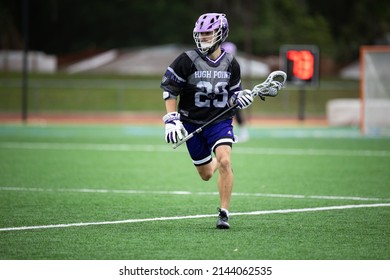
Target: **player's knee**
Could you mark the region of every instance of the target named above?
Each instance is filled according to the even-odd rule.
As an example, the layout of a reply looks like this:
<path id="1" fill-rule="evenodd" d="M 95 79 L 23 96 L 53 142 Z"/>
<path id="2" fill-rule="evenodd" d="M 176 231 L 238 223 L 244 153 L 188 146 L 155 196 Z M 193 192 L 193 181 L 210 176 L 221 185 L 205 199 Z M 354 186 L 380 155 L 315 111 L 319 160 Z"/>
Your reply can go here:
<path id="1" fill-rule="evenodd" d="M 219 167 L 220 171 L 230 171 L 231 169 L 231 163 L 230 158 L 226 157 L 225 157 L 221 159 L 220 159 L 219 163 Z"/>
<path id="2" fill-rule="evenodd" d="M 199 174 L 202 180 L 207 181 L 211 179 L 213 175 L 213 173 L 208 171 L 202 171 L 204 172 L 199 172 Z"/>

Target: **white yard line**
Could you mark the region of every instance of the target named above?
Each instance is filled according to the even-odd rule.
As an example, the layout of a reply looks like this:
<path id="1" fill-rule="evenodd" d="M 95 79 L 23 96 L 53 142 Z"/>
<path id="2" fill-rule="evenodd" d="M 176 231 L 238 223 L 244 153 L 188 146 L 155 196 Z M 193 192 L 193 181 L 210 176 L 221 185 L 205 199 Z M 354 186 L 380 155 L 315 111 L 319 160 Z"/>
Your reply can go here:
<path id="1" fill-rule="evenodd" d="M 145 145 L 137 144 L 139 145 L 121 144 L 97 144 L 75 143 L 48 143 L 40 142 L 42 143 L 26 142 L 0 142 L 0 148 L 7 149 L 22 149 L 45 150 L 82 150 L 105 151 L 154 152 L 186 152 L 185 148 L 174 150 L 168 145 Z M 340 156 L 344 157 L 348 156 L 353 157 L 390 157 L 390 151 L 384 150 L 352 150 L 330 149 L 300 149 L 286 148 L 282 149 L 276 148 L 262 148 L 238 147 L 234 146 L 234 154 L 263 155 L 282 155 L 305 156 Z"/>
<path id="2" fill-rule="evenodd" d="M 42 225 L 30 226 L 14 227 L 4 228 L 0 228 L 0 231 L 21 231 L 25 230 L 46 229 L 55 228 L 78 227 L 119 224 L 124 224 L 146 222 L 166 221 L 175 220 L 194 219 L 215 217 L 215 214 L 208 214 L 206 215 L 180 216 L 168 217 L 147 218 L 143 219 L 133 219 L 113 221 L 90 222 L 86 222 L 63 224 Z M 390 207 L 390 203 L 381 203 L 379 204 L 367 204 L 347 205 L 320 207 L 311 208 L 289 209 L 268 210 L 262 211 L 244 212 L 232 213 L 231 216 L 257 215 L 280 214 L 298 213 L 307 212 L 329 211 L 334 210 L 339 210 L 352 209 L 363 208 L 386 207 Z"/>
<path id="3" fill-rule="evenodd" d="M 56 188 L 24 187 L 0 187 L 0 191 L 8 191 L 31 192 L 57 192 L 80 193 L 96 193 L 100 194 L 105 193 L 119 194 L 138 195 L 188 195 L 211 196 L 217 196 L 220 194 L 217 192 L 203 192 L 181 191 L 161 191 L 139 190 L 131 190 L 122 189 L 124 190 L 114 189 L 105 189 L 83 188 L 78 189 L 72 188 Z M 361 197 L 349 196 L 306 195 L 294 194 L 281 194 L 259 193 L 239 193 L 233 192 L 232 196 L 257 197 L 263 197 L 297 199 L 308 199 L 331 200 L 340 200 L 363 201 L 389 201 L 390 198 Z"/>

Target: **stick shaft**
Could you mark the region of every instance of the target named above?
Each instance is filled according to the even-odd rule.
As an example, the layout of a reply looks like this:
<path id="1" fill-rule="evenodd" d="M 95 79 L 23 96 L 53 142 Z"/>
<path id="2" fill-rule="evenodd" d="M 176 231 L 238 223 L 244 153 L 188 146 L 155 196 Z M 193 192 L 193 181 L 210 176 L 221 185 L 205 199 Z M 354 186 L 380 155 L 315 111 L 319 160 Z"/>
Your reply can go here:
<path id="1" fill-rule="evenodd" d="M 173 143 L 173 148 L 175 149 L 190 139 L 195 135 L 199 133 L 206 127 L 213 123 L 220 118 L 229 112 L 238 107 L 238 104 L 235 104 L 231 107 L 230 107 L 213 118 L 193 132 L 188 135 L 180 141 L 174 144 Z"/>

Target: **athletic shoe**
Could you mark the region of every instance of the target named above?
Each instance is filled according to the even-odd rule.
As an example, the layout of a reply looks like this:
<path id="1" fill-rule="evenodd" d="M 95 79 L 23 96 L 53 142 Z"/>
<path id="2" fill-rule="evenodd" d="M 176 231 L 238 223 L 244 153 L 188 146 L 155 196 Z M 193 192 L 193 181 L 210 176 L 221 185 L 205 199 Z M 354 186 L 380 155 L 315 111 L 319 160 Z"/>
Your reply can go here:
<path id="1" fill-rule="evenodd" d="M 218 218 L 217 224 L 216 227 L 218 229 L 229 229 L 230 227 L 229 222 L 228 224 L 228 219 L 229 219 L 228 215 L 225 210 L 218 208 L 219 213 Z"/>

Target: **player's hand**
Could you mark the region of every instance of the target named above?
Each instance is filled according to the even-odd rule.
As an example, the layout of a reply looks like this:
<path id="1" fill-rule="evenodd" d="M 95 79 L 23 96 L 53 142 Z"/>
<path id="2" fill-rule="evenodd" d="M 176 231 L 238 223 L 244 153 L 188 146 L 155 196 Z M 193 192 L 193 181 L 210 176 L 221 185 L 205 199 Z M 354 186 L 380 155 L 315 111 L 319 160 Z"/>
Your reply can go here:
<path id="1" fill-rule="evenodd" d="M 244 90 L 236 92 L 232 97 L 231 97 L 229 102 L 231 107 L 232 106 L 238 103 L 238 108 L 240 109 L 244 109 L 250 106 L 253 102 L 254 98 L 253 98 L 251 90 L 246 89 Z"/>
<path id="2" fill-rule="evenodd" d="M 176 112 L 170 112 L 172 113 L 167 113 L 163 118 L 164 123 L 165 121 L 165 141 L 168 143 L 176 143 L 181 140 L 188 135 L 188 133 L 180 120 L 180 114 Z"/>

